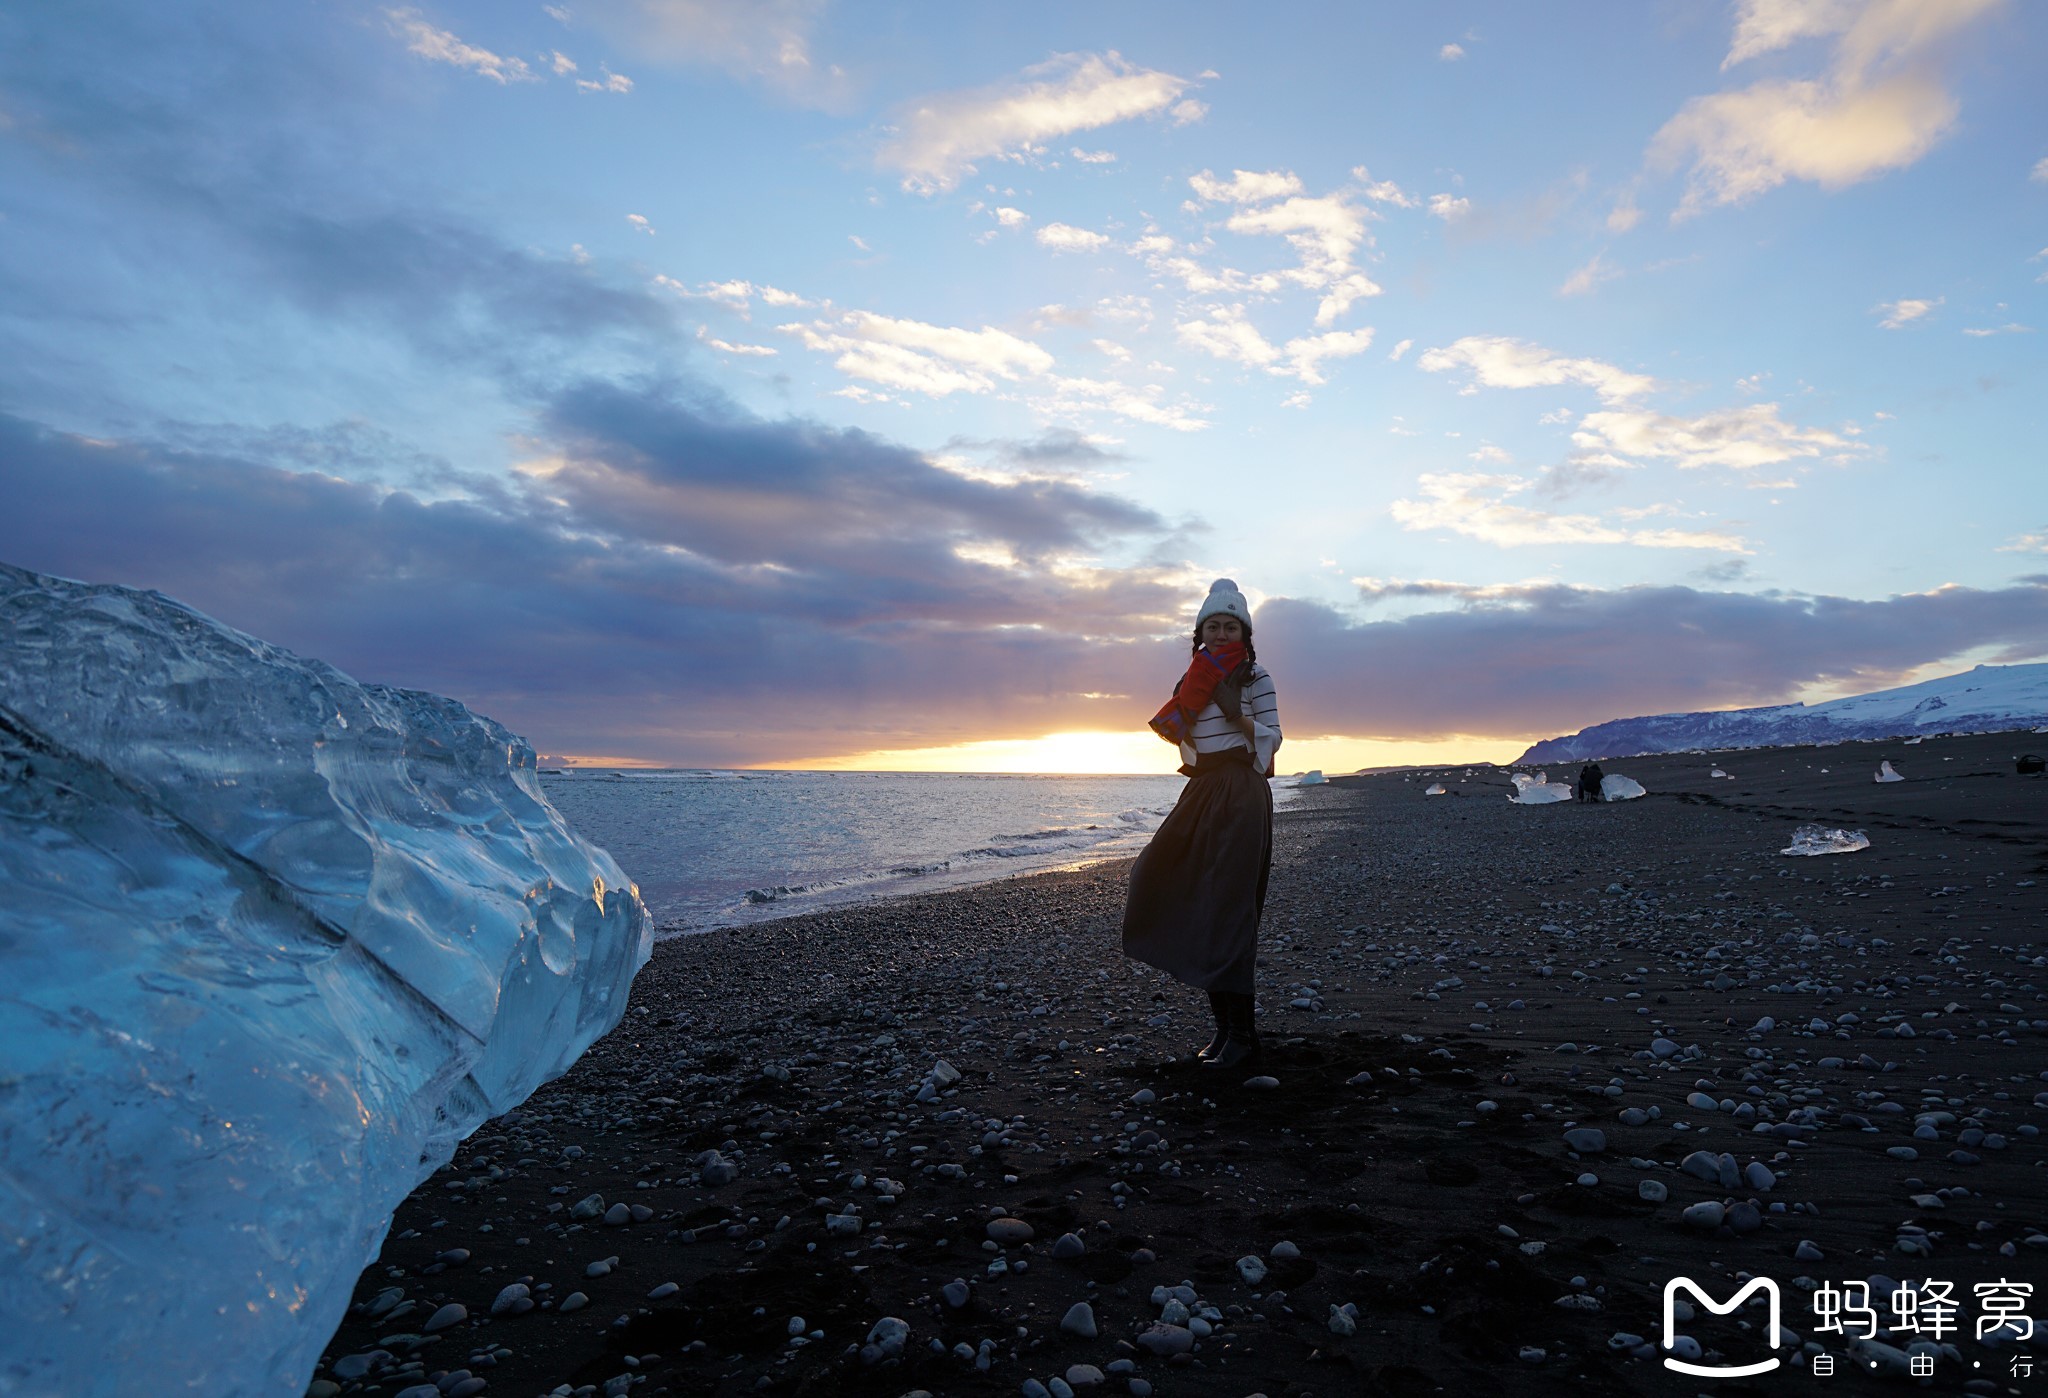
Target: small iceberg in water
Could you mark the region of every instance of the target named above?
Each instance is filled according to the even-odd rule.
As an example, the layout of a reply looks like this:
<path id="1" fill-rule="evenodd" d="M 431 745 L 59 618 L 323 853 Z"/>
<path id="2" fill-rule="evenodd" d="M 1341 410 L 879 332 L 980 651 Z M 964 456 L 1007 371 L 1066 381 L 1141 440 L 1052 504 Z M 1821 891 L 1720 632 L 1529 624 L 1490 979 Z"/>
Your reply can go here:
<path id="1" fill-rule="evenodd" d="M 1874 781 L 1880 783 L 1904 781 L 1903 776 L 1895 770 L 1889 760 L 1883 760 L 1880 769 L 1874 776 Z"/>
<path id="2" fill-rule="evenodd" d="M 1604 802 L 1614 802 L 1634 799 L 1646 796 L 1646 788 L 1632 779 L 1616 774 L 1603 775 L 1600 788 L 1601 797 Z"/>
<path id="3" fill-rule="evenodd" d="M 1869 848 L 1870 843 L 1865 832 L 1830 829 L 1817 825 L 1802 825 L 1795 830 L 1791 844 L 1779 852 L 1784 856 L 1810 856 L 1853 852 Z"/>
<path id="4" fill-rule="evenodd" d="M 1546 804 L 1572 800 L 1575 794 L 1574 789 L 1568 784 L 1548 782 L 1546 772 L 1540 772 L 1533 777 L 1520 773 L 1510 774 L 1516 789 L 1509 799 L 1518 804 Z"/>
<path id="5" fill-rule="evenodd" d="M 1302 774 L 1297 780 L 1297 786 L 1306 786 L 1322 784 L 1326 784 L 1327 779 L 1321 769 L 1315 769 Z"/>

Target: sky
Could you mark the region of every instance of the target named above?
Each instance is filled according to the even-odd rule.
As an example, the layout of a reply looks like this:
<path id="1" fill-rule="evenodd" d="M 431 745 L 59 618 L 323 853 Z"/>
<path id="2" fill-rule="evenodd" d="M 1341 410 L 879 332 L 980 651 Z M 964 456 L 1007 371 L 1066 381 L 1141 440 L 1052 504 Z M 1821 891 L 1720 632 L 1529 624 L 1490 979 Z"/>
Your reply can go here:
<path id="1" fill-rule="evenodd" d="M 2047 660 L 2048 10 L 2012 0 L 1668 0 L 1640 5 L 883 4 L 820 0 L 567 0 L 566 4 L 84 4 L 0 9 L 0 560 L 50 574 L 151 588 L 362 679 L 448 693 L 524 734 L 551 763 L 1166 772 L 1178 758 L 1143 729 L 1185 663 L 1194 607 L 1216 576 L 1242 585 L 1289 734 L 1282 770 L 1510 758 L 1530 741 L 1637 714 L 1838 697 L 1983 664 Z"/>

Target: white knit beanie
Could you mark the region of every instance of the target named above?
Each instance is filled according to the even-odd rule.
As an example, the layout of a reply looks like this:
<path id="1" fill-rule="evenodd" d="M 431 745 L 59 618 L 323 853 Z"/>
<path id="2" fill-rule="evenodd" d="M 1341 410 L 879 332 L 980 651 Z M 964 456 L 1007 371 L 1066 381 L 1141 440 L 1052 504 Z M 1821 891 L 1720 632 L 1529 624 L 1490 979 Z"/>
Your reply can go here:
<path id="1" fill-rule="evenodd" d="M 1208 593 L 1199 607 L 1195 624 L 1198 629 L 1208 617 L 1219 614 L 1232 616 L 1241 621 L 1248 632 L 1252 629 L 1252 619 L 1248 603 L 1234 581 L 1228 578 L 1219 578 L 1212 583 Z"/>

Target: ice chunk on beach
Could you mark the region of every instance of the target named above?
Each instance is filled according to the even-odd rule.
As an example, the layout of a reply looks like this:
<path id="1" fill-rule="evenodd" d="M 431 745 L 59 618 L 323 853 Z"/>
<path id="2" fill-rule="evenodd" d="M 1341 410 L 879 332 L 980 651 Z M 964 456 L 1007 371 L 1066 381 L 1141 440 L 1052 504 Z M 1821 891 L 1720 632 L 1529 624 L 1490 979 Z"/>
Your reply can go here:
<path id="1" fill-rule="evenodd" d="M 1424 792 L 1424 796 L 1438 796 L 1447 794 L 1446 788 L 1440 783 L 1432 783 Z"/>
<path id="2" fill-rule="evenodd" d="M 532 749 L 504 728 L 443 697 L 369 685 L 246 636 L 153 593 L 59 581 L 0 565 L 0 1013 L 5 1109 L 0 1111 L 0 1394 L 301 1394 L 397 1204 L 481 1122 L 516 1105 L 616 1023 L 651 941 L 637 892 L 608 855 L 577 838 L 540 793 Z"/>
<path id="3" fill-rule="evenodd" d="M 1300 776 L 1297 781 L 1296 786 L 1306 786 L 1322 784 L 1326 784 L 1327 779 L 1322 771 L 1318 769 L 1308 771 Z"/>
<path id="4" fill-rule="evenodd" d="M 1904 781 L 1903 776 L 1895 770 L 1889 760 L 1883 760 L 1880 769 L 1874 776 L 1874 781 L 1880 783 Z"/>
<path id="5" fill-rule="evenodd" d="M 1868 848 L 1870 843 L 1865 832 L 1830 829 L 1817 825 L 1802 825 L 1795 830 L 1791 844 L 1779 852 L 1784 856 L 1810 856 L 1853 852 Z"/>
<path id="6" fill-rule="evenodd" d="M 1614 802 L 1634 799 L 1646 796 L 1646 788 L 1634 780 L 1618 774 L 1609 774 L 1602 777 L 1601 796 L 1604 802 Z"/>
<path id="7" fill-rule="evenodd" d="M 1711 770 L 1709 775 L 1710 779 L 1732 779 L 1727 772 L 1718 767 L 1716 767 Z"/>
<path id="8" fill-rule="evenodd" d="M 1510 774 L 1515 790 L 1508 799 L 1519 804 L 1543 804 L 1572 800 L 1575 794 L 1574 789 L 1567 784 L 1547 782 L 1547 773 L 1539 772 L 1534 778 L 1522 773 Z"/>

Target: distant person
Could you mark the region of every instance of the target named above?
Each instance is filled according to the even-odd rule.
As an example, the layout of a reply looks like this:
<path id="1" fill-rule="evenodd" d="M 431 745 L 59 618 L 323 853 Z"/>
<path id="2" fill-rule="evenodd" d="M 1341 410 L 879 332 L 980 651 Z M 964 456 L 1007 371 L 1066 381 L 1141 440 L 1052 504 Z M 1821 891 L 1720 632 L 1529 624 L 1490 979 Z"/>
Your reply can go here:
<path id="1" fill-rule="evenodd" d="M 1256 941 L 1271 866 L 1273 757 L 1282 740 L 1273 678 L 1256 660 L 1249 606 L 1231 579 L 1217 579 L 1197 609 L 1189 667 L 1150 726 L 1164 739 L 1179 746 L 1186 783 L 1172 811 L 1135 862 L 1121 931 L 1123 952 L 1208 993 L 1217 1032 L 1197 1055 L 1206 1066 L 1228 1070 L 1258 1057 L 1254 986 Z"/>
<path id="2" fill-rule="evenodd" d="M 1597 802 L 1603 801 L 1602 785 L 1604 774 L 1598 763 L 1587 763 L 1578 774 L 1576 793 L 1578 802 Z"/>

